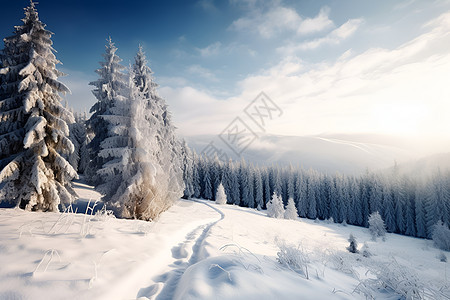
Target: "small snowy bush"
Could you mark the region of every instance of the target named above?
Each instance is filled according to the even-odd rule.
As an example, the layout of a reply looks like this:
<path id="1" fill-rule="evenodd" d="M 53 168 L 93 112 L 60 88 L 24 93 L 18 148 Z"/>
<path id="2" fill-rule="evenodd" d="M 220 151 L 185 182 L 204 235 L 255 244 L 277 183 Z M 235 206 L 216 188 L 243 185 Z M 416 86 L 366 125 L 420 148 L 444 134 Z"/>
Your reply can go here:
<path id="1" fill-rule="evenodd" d="M 382 218 L 378 212 L 373 212 L 375 213 L 370 214 L 368 218 L 369 228 L 372 238 L 373 241 L 376 241 L 377 237 L 382 237 L 383 241 L 385 240 L 386 230 L 384 222 Z"/>
<path id="2" fill-rule="evenodd" d="M 350 242 L 350 245 L 346 248 L 349 252 L 353 253 L 357 253 L 359 252 L 357 248 L 358 247 L 355 237 L 354 238 L 353 234 L 350 234 L 348 241 Z"/>
<path id="3" fill-rule="evenodd" d="M 438 221 L 438 222 L 435 226 L 434 224 L 434 229 L 432 234 L 432 238 L 436 247 L 442 250 L 446 251 L 450 251 L 450 230 L 447 224 L 442 223 L 444 222 Z"/>
<path id="4" fill-rule="evenodd" d="M 282 201 L 280 196 L 274 193 L 272 197 L 272 198 L 267 205 L 267 215 L 268 217 L 277 218 L 284 218 L 284 209 Z"/>
<path id="5" fill-rule="evenodd" d="M 222 183 L 220 183 L 217 189 L 216 196 L 216 198 L 215 203 L 218 204 L 222 205 L 227 203 L 227 196 L 226 196 L 224 188 Z"/>
<path id="6" fill-rule="evenodd" d="M 283 266 L 297 273 L 304 275 L 309 280 L 308 269 L 308 261 L 309 263 L 308 257 L 304 250 L 300 246 L 296 246 L 289 244 L 287 244 L 283 241 L 278 241 L 277 245 L 280 251 L 277 254 L 277 261 Z"/>
<path id="7" fill-rule="evenodd" d="M 399 296 L 394 299 L 426 299 L 424 290 L 425 288 L 414 273 L 403 266 L 399 265 L 395 258 L 393 261 L 370 266 L 367 272 L 373 274 L 375 278 L 370 277 L 364 280 L 362 280 L 355 290 L 355 292 L 364 294 L 367 299 L 375 299 L 379 298 L 380 292 L 384 295 L 389 294 L 395 294 Z M 429 286 L 427 291 L 430 297 L 429 299 L 440 299 L 441 293 L 430 286 Z"/>
<path id="8" fill-rule="evenodd" d="M 442 262 L 447 262 L 447 258 L 445 254 L 442 252 L 441 251 L 438 257 L 438 259 Z"/>
<path id="9" fill-rule="evenodd" d="M 367 243 L 364 243 L 363 247 L 361 249 L 362 255 L 367 258 L 372 256 L 372 254 L 369 249 L 369 247 Z"/>
<path id="10" fill-rule="evenodd" d="M 294 200 L 291 198 L 289 198 L 284 215 L 284 218 L 287 219 L 296 220 L 298 215 L 297 209 L 295 205 Z"/>

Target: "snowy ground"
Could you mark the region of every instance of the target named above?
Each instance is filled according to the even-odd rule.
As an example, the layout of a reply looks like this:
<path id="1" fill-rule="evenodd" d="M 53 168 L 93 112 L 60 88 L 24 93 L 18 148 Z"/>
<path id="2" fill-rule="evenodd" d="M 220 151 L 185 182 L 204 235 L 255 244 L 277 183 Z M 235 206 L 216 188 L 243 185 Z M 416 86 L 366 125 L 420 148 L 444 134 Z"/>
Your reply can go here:
<path id="1" fill-rule="evenodd" d="M 367 294 L 379 299 L 399 299 L 401 295 L 434 299 L 450 299 L 449 263 L 440 262 L 437 257 L 440 253 L 429 241 L 389 234 L 386 241 L 371 242 L 367 229 L 301 219 L 296 221 L 267 218 L 263 212 L 228 205 L 220 206 L 208 201 L 180 200 L 161 216 L 157 223 L 116 219 L 100 211 L 95 216 L 69 213 L 31 213 L 16 209 L 0 209 L 0 299 L 366 299 Z M 369 258 L 346 251 L 348 235 L 354 234 L 360 246 L 366 241 L 372 254 Z M 77 210 L 85 212 L 88 199 L 96 200 L 99 196 L 88 187 L 78 182 L 77 190 L 81 197 Z M 289 266 L 281 265 L 276 259 L 282 243 L 292 245 Z"/>

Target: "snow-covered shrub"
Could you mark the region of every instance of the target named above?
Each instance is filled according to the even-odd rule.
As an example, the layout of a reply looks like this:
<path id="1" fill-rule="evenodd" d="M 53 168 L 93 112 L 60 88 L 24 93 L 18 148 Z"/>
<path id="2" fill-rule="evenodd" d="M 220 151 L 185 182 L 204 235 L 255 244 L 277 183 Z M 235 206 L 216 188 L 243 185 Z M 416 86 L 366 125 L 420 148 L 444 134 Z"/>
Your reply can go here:
<path id="1" fill-rule="evenodd" d="M 296 208 L 294 200 L 291 198 L 289 198 L 284 215 L 284 218 L 287 219 L 296 220 L 298 216 L 297 208 Z"/>
<path id="2" fill-rule="evenodd" d="M 216 204 L 220 204 L 222 205 L 227 203 L 227 197 L 222 183 L 220 183 L 217 189 L 216 198 L 215 202 Z"/>
<path id="3" fill-rule="evenodd" d="M 358 245 L 354 236 L 352 235 L 354 234 L 350 234 L 348 241 L 349 241 L 350 245 L 346 248 L 349 252 L 353 253 L 357 253 L 359 252 L 357 248 L 358 248 Z"/>
<path id="4" fill-rule="evenodd" d="M 447 258 L 445 254 L 442 252 L 440 252 L 439 256 L 438 254 L 438 259 L 442 262 L 447 262 Z"/>
<path id="5" fill-rule="evenodd" d="M 326 222 L 328 224 L 333 224 L 334 223 L 334 219 L 335 218 L 331 217 L 327 219 Z"/>
<path id="6" fill-rule="evenodd" d="M 372 256 L 372 254 L 369 249 L 369 247 L 367 243 L 364 243 L 363 247 L 361 248 L 361 252 L 364 257 L 368 257 L 367 258 Z"/>
<path id="7" fill-rule="evenodd" d="M 279 249 L 279 252 L 277 252 L 277 261 L 283 266 L 297 273 L 304 275 L 308 280 L 309 278 L 308 269 L 308 265 L 309 261 L 307 253 L 302 249 L 301 245 L 295 246 L 291 244 L 287 244 L 283 241 L 277 241 L 277 245 Z"/>
<path id="8" fill-rule="evenodd" d="M 375 278 L 368 276 L 368 279 L 362 280 L 355 290 L 355 292 L 364 294 L 366 298 L 373 299 L 379 298 L 380 291 L 386 298 L 386 294 L 396 294 L 400 297 L 395 297 L 395 299 L 441 299 L 441 292 L 435 289 L 431 286 L 427 287 L 427 297 L 425 297 L 425 288 L 414 273 L 403 266 L 399 265 L 395 259 L 388 263 L 374 264 L 369 267 L 368 274 L 373 274 Z"/>
<path id="9" fill-rule="evenodd" d="M 375 213 L 370 214 L 368 218 L 369 228 L 372 238 L 372 240 L 376 241 L 377 237 L 382 237 L 383 241 L 385 240 L 386 232 L 386 228 L 383 220 L 381 216 L 378 212 L 373 212 Z"/>
<path id="10" fill-rule="evenodd" d="M 436 247 L 442 250 L 449 251 L 450 251 L 450 230 L 447 224 L 442 223 L 444 222 L 438 221 L 438 222 L 435 226 L 434 224 L 434 229 L 432 234 L 432 238 L 434 243 Z"/>
<path id="11" fill-rule="evenodd" d="M 274 192 L 272 196 L 272 198 L 267 205 L 267 215 L 268 217 L 277 218 L 284 218 L 284 209 L 281 197 Z"/>

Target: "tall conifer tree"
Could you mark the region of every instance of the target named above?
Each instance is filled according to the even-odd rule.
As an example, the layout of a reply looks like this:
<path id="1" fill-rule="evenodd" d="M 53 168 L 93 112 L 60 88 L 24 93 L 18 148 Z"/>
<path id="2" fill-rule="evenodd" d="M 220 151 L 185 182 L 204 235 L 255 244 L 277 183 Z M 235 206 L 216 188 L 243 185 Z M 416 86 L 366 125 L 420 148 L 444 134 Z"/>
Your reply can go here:
<path id="1" fill-rule="evenodd" d="M 74 146 L 68 138 L 69 134 L 69 129 L 66 121 L 74 122 L 72 113 L 61 105 L 61 98 L 59 94 L 69 92 L 68 88 L 57 79 L 64 74 L 57 70 L 56 66 L 59 62 L 55 57 L 51 39 L 53 33 L 45 29 L 46 25 L 40 21 L 33 0 L 25 10 L 25 17 L 22 25 L 16 27 L 13 35 L 4 39 L 5 47 L 1 53 L 0 124 L 0 182 L 5 183 L 0 192 L 0 201 L 9 200 L 20 207 L 30 210 L 57 211 L 60 203 L 69 203 L 76 197 L 71 187 L 70 180 L 78 175 L 65 158 L 74 151 Z"/>

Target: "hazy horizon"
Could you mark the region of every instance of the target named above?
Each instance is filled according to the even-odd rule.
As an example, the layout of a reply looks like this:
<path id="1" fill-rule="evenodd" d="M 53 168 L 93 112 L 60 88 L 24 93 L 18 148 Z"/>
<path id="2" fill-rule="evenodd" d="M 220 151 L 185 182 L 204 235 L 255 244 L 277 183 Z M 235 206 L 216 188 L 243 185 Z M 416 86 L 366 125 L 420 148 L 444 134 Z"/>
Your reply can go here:
<path id="1" fill-rule="evenodd" d="M 113 2 L 111 6 L 103 3 L 43 1 L 37 5 L 40 18 L 55 35 L 53 39 L 57 57 L 63 64 L 58 68 L 69 75 L 61 78 L 73 92 L 65 98 L 76 111 L 87 111 L 96 102 L 88 82 L 98 78 L 95 73 L 108 36 L 114 40 L 125 67 L 131 62 L 139 44 L 143 45 L 155 75 L 156 82 L 160 84 L 159 92 L 167 101 L 180 136 L 219 135 L 237 117 L 257 134 L 292 136 L 362 135 L 400 137 L 408 141 L 409 150 L 417 155 L 443 152 L 449 144 L 448 131 L 450 127 L 450 88 L 447 82 L 450 74 L 450 2 L 445 0 L 427 1 L 380 1 L 374 3 L 319 1 L 312 2 L 247 0 L 243 1 L 172 1 L 161 3 L 150 3 L 143 1 Z M 248 118 L 244 111 L 262 91 L 280 108 L 277 117 L 266 119 L 263 128 Z M 9 36 L 23 15 L 22 8 L 29 4 L 27 0 L 4 3 L 9 14 L 0 20 L 2 37 Z"/>

